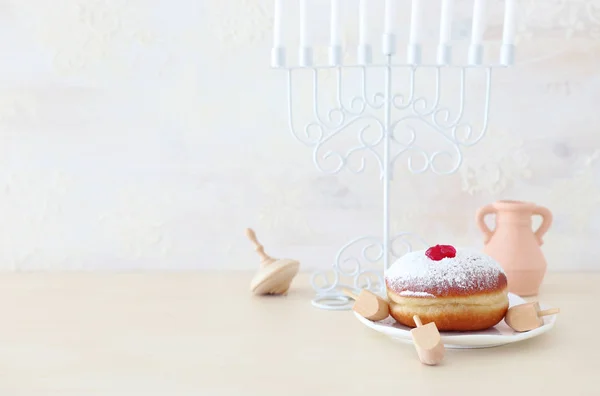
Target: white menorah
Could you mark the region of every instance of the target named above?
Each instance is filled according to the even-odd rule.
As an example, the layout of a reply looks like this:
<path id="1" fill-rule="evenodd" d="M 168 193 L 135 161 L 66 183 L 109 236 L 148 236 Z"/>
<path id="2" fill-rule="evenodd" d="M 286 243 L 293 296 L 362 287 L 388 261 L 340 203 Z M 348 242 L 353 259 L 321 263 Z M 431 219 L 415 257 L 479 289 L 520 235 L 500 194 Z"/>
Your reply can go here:
<path id="1" fill-rule="evenodd" d="M 423 26 L 425 11 L 423 0 L 412 0 L 410 11 L 410 33 L 404 58 L 396 54 L 397 44 L 395 32 L 398 0 L 360 0 L 357 9 L 359 28 L 359 40 L 356 63 L 348 64 L 343 62 L 341 15 L 342 0 L 329 0 L 330 10 L 328 60 L 327 64 L 315 64 L 312 44 L 308 39 L 308 8 L 306 0 L 299 0 L 299 17 L 300 37 L 297 65 L 289 65 L 286 58 L 286 49 L 283 43 L 283 8 L 289 1 L 275 0 L 274 39 L 271 63 L 273 68 L 287 71 L 288 110 L 289 124 L 292 134 L 297 140 L 313 149 L 313 162 L 320 171 L 333 175 L 345 169 L 355 173 L 364 172 L 366 162 L 365 153 L 376 160 L 383 186 L 383 224 L 382 237 L 366 235 L 355 238 L 341 247 L 336 256 L 328 278 L 328 271 L 316 271 L 310 281 L 317 295 L 312 302 L 315 306 L 326 309 L 349 309 L 353 302 L 343 294 L 342 288 L 360 289 L 365 288 L 381 295 L 385 293 L 384 275 L 390 264 L 390 259 L 400 257 L 399 246 L 406 252 L 412 250 L 412 238 L 425 244 L 422 238 L 408 232 L 390 236 L 390 186 L 396 161 L 407 154 L 407 168 L 413 173 L 422 173 L 429 170 L 439 175 L 456 173 L 462 162 L 462 148 L 474 145 L 482 139 L 487 129 L 493 67 L 509 67 L 514 63 L 516 23 L 516 0 L 505 0 L 502 42 L 497 63 L 484 63 L 483 37 L 486 26 L 487 0 L 472 0 L 473 6 L 471 37 L 466 64 L 455 64 L 452 60 L 451 34 L 454 0 L 440 0 L 440 26 L 436 61 L 428 64 L 422 62 Z M 312 81 L 313 118 L 300 134 L 294 127 L 293 84 L 293 72 L 307 69 Z M 471 123 L 465 122 L 466 86 L 471 70 L 484 69 L 484 98 L 481 110 L 482 117 L 481 128 L 475 131 Z M 381 47 L 384 62 L 373 63 L 373 49 L 368 40 L 369 25 L 368 10 L 379 1 L 385 1 L 384 26 Z M 318 106 L 320 95 L 319 74 L 326 69 L 336 71 L 335 106 L 322 118 Z M 441 98 L 442 72 L 445 67 L 458 70 L 458 109 L 454 115 L 448 107 L 444 107 Z M 412 125 L 415 121 L 432 130 L 453 150 L 428 152 L 417 144 L 418 131 Z M 435 96 L 432 100 L 416 95 L 417 70 L 426 68 L 433 72 L 435 83 Z M 357 130 L 357 145 L 343 153 L 323 148 L 332 139 L 353 128 Z M 393 93 L 393 71 L 400 68 L 408 71 L 408 95 Z M 359 94 L 346 102 L 343 94 L 344 78 L 350 70 L 357 74 Z M 384 80 L 382 91 L 367 95 L 371 71 L 382 71 Z M 439 159 L 454 158 L 454 164 L 447 169 L 443 169 L 438 165 Z M 349 159 L 362 154 L 357 169 L 350 168 Z M 373 125 L 378 132 L 374 138 L 367 138 L 365 131 Z M 325 168 L 321 162 L 335 160 L 337 165 L 330 169 Z M 396 133 L 402 126 L 408 134 L 402 141 Z M 352 255 L 351 251 L 360 247 L 358 255 Z M 343 278 L 348 278 L 351 283 L 343 283 Z M 423 163 L 416 167 L 417 159 Z"/>

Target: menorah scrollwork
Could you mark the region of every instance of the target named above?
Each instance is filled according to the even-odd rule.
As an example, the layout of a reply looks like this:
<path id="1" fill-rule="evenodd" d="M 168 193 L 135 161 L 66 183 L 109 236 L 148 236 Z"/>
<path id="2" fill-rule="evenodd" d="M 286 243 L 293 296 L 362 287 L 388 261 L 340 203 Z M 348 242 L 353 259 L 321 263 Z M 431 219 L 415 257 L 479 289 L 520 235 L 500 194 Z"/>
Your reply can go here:
<path id="1" fill-rule="evenodd" d="M 481 111 L 482 116 L 481 127 L 475 130 L 474 125 L 464 121 L 467 77 L 467 68 L 460 69 L 457 97 L 458 109 L 454 115 L 448 107 L 444 107 L 441 100 L 442 67 L 435 67 L 435 97 L 430 103 L 426 97 L 416 95 L 415 82 L 416 68 L 410 67 L 408 84 L 409 92 L 406 96 L 397 92 L 391 99 L 391 106 L 399 115 L 389 126 L 389 135 L 392 151 L 389 165 L 392 170 L 397 161 L 406 157 L 409 172 L 417 174 L 429 171 L 442 175 L 454 174 L 462 163 L 462 149 L 477 144 L 484 136 L 488 126 L 491 83 L 491 67 L 485 68 L 484 95 Z M 319 171 L 329 174 L 336 174 L 345 169 L 353 173 L 362 173 L 365 169 L 368 156 L 372 156 L 383 179 L 385 166 L 381 148 L 386 137 L 386 127 L 382 119 L 372 112 L 382 109 L 386 103 L 385 95 L 380 91 L 367 95 L 367 67 L 363 66 L 359 68 L 361 77 L 359 82 L 361 94 L 344 101 L 343 92 L 343 68 L 336 69 L 336 106 L 331 108 L 324 117 L 319 112 L 319 68 L 312 68 L 312 110 L 314 119 L 305 125 L 301 134 L 296 127 L 292 96 L 294 91 L 293 82 L 293 69 L 288 70 L 288 111 L 289 127 L 294 137 L 300 142 L 313 149 L 313 162 Z M 414 123 L 436 134 L 441 142 L 446 144 L 447 148 L 441 150 L 429 151 L 418 145 L 417 139 L 419 135 Z M 343 152 L 328 146 L 340 135 L 349 134 L 353 129 L 356 134 L 356 145 Z M 436 165 L 436 160 L 443 157 L 453 158 L 452 166 L 442 169 Z M 357 166 L 350 168 L 349 163 L 352 158 L 356 158 L 359 162 Z M 374 131 L 378 132 L 369 139 L 365 133 Z M 415 165 L 418 159 L 424 164 L 419 167 Z"/>

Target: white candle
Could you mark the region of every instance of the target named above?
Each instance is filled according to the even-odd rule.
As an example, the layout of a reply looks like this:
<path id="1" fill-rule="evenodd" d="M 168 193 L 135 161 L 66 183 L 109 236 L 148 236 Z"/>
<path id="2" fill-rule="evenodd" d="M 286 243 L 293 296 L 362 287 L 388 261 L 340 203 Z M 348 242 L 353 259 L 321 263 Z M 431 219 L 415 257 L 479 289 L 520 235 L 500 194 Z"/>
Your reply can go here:
<path id="1" fill-rule="evenodd" d="M 394 34 L 393 30 L 394 22 L 396 11 L 396 0 L 386 0 L 385 5 L 385 33 L 388 34 Z"/>
<path id="2" fill-rule="evenodd" d="M 452 31 L 452 24 L 454 0 L 442 0 L 441 10 L 440 33 L 440 45 L 449 45 L 451 41 Z"/>
<path id="3" fill-rule="evenodd" d="M 506 44 L 514 45 L 515 41 L 516 29 L 516 0 L 506 0 L 504 19 L 503 43 Z"/>
<path id="4" fill-rule="evenodd" d="M 359 7 L 359 45 L 367 45 L 368 41 L 368 15 L 367 0 L 360 0 Z"/>
<path id="5" fill-rule="evenodd" d="M 300 0 L 300 8 L 299 12 L 300 24 L 300 47 L 308 47 L 307 26 L 307 7 L 306 0 Z"/>
<path id="6" fill-rule="evenodd" d="M 420 37 L 422 29 L 421 26 L 422 4 L 422 0 L 412 0 L 411 15 L 410 37 L 409 40 L 410 44 L 417 44 L 421 41 L 421 37 Z"/>
<path id="7" fill-rule="evenodd" d="M 331 7 L 330 40 L 330 46 L 340 46 L 341 44 L 340 11 L 340 0 L 331 0 Z"/>
<path id="8" fill-rule="evenodd" d="M 283 0 L 275 0 L 274 9 L 274 18 L 273 39 L 274 41 L 273 46 L 276 48 L 283 47 L 282 42 L 283 42 L 282 37 L 282 28 L 281 30 L 282 22 L 282 4 Z"/>
<path id="9" fill-rule="evenodd" d="M 476 45 L 480 45 L 483 40 L 483 35 L 485 30 L 486 24 L 486 0 L 475 0 L 474 3 L 473 14 L 472 33 L 471 44 Z"/>

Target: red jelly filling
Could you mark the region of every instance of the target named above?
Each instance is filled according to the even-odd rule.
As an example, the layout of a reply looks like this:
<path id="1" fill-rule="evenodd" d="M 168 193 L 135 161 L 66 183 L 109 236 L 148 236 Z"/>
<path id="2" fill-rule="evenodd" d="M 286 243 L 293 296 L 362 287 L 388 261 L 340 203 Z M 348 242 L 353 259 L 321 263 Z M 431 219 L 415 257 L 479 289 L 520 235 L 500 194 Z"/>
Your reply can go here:
<path id="1" fill-rule="evenodd" d="M 425 252 L 426 256 L 435 261 L 439 261 L 445 258 L 452 258 L 456 256 L 456 250 L 453 246 L 449 245 L 436 245 L 431 247 Z"/>

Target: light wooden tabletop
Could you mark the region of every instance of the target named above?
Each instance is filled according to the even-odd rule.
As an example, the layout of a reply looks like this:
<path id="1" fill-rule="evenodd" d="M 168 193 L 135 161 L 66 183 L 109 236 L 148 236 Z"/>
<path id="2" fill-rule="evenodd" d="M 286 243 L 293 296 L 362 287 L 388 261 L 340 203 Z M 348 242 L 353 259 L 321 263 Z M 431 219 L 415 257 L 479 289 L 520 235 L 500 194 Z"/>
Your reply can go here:
<path id="1" fill-rule="evenodd" d="M 299 274 L 287 297 L 253 297 L 248 290 L 252 273 L 205 273 L 97 274 L 0 274 L 0 396 L 40 395 L 130 396 L 167 395 L 171 396 L 270 395 L 508 395 L 598 395 L 599 362 L 595 359 L 600 352 L 598 341 L 600 290 L 600 274 L 551 274 L 547 276 L 540 298 L 543 302 L 562 308 L 555 328 L 540 337 L 507 346 L 475 350 L 448 350 L 443 365 L 434 367 L 421 365 L 412 346 L 396 343 L 361 324 L 350 311 L 325 311 L 311 307 L 310 300 L 313 295 L 306 274 Z"/>

